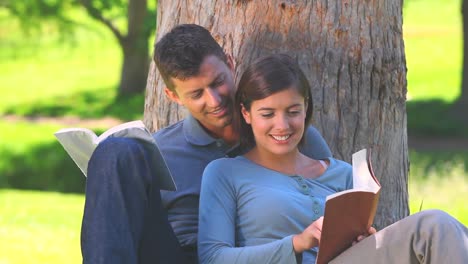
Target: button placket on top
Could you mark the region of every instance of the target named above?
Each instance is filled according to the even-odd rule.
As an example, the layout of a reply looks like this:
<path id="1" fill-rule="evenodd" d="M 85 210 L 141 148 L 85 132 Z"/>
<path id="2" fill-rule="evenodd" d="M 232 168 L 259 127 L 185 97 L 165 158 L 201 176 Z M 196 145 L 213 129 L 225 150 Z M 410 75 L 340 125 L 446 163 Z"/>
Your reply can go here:
<path id="1" fill-rule="evenodd" d="M 298 175 L 294 177 L 299 186 L 299 191 L 305 195 L 309 195 L 311 191 L 309 187 L 305 181 L 302 176 Z"/>
<path id="2" fill-rule="evenodd" d="M 313 188 L 312 187 L 307 185 L 306 181 L 302 176 L 298 175 L 297 174 L 294 178 L 298 184 L 299 188 L 299 191 L 305 195 L 309 196 L 311 200 L 313 200 L 312 208 L 313 212 L 317 219 L 320 215 L 321 209 L 320 203 L 317 198 L 313 196 L 311 189 Z"/>

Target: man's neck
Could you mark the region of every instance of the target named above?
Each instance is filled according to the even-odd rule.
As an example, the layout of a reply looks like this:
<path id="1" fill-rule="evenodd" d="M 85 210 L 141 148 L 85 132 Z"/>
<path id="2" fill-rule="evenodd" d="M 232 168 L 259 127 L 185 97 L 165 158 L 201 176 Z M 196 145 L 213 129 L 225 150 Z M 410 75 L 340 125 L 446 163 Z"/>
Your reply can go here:
<path id="1" fill-rule="evenodd" d="M 217 137 L 223 139 L 227 144 L 231 146 L 237 143 L 239 139 L 239 136 L 237 132 L 235 132 L 235 130 L 232 125 L 230 125 L 226 127 L 221 131 L 219 132 L 222 132 L 218 134 Z"/>
<path id="2" fill-rule="evenodd" d="M 234 128 L 232 124 L 222 128 L 215 131 L 204 128 L 206 132 L 215 138 L 223 139 L 228 145 L 232 146 L 238 143 L 239 137 L 238 133 L 236 133 Z"/>

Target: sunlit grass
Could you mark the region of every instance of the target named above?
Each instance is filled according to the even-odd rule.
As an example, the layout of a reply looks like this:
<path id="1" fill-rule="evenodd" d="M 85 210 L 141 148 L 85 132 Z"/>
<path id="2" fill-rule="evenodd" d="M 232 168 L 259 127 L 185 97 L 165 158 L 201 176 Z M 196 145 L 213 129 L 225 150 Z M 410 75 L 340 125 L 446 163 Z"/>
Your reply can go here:
<path id="1" fill-rule="evenodd" d="M 83 195 L 77 195 L 63 194 L 47 192 L 47 193 L 31 191 L 0 190 L 0 243 L 2 246 L 0 257 L 0 263 L 81 263 L 81 257 L 79 237 L 84 200 Z"/>
<path id="2" fill-rule="evenodd" d="M 445 100 L 450 102 L 456 99 L 460 92 L 462 61 L 462 43 L 461 4 L 460 0 L 449 0 L 445 1 L 431 0 L 412 0 L 410 1 L 405 1 L 403 25 L 406 58 L 408 72 L 407 76 L 408 84 L 408 99 L 413 100 L 440 99 Z"/>
<path id="3" fill-rule="evenodd" d="M 468 206 L 467 202 L 468 188 L 468 152 L 434 152 L 426 153 L 422 152 L 410 151 L 411 164 L 408 187 L 409 187 L 409 192 L 410 210 L 412 214 L 421 210 L 432 209 L 440 209 L 449 213 L 463 223 L 468 226 Z"/>

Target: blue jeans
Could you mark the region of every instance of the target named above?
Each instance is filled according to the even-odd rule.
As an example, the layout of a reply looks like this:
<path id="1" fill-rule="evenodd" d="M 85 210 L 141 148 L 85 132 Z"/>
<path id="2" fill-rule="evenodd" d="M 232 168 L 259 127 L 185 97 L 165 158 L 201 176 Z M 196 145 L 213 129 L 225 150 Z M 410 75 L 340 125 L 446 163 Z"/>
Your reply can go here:
<path id="1" fill-rule="evenodd" d="M 84 263 L 196 263 L 196 252 L 187 252 L 181 247 L 167 219 L 167 214 L 161 203 L 160 189 L 156 180 L 157 172 L 150 161 L 150 152 L 145 150 L 145 146 L 134 139 L 126 138 L 108 138 L 97 147 L 88 165 L 88 175 L 86 183 L 86 197 L 81 234 L 81 246 Z M 187 256 L 192 254 L 192 259 Z"/>

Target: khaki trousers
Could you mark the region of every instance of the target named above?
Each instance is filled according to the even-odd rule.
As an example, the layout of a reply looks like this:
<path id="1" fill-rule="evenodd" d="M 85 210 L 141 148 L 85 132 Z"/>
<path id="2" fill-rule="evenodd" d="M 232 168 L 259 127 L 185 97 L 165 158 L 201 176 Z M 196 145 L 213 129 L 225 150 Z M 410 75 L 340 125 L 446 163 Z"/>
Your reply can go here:
<path id="1" fill-rule="evenodd" d="M 375 234 L 364 239 L 347 250 L 330 262 L 334 264 L 342 263 L 429 263 L 468 264 L 468 230 L 465 226 L 443 211 L 435 210 L 427 210 L 407 217 L 381 230 Z"/>

